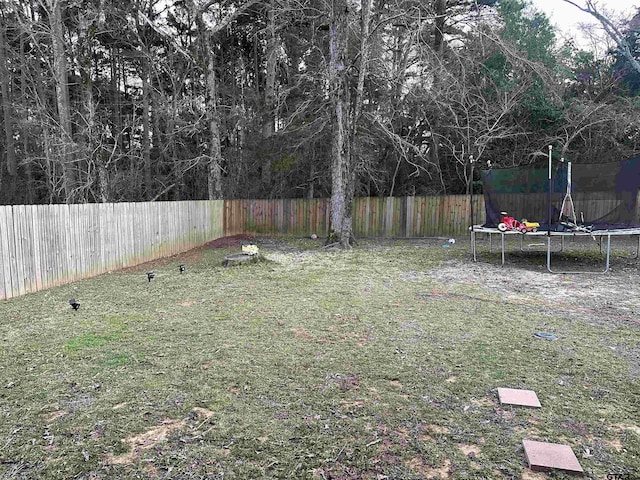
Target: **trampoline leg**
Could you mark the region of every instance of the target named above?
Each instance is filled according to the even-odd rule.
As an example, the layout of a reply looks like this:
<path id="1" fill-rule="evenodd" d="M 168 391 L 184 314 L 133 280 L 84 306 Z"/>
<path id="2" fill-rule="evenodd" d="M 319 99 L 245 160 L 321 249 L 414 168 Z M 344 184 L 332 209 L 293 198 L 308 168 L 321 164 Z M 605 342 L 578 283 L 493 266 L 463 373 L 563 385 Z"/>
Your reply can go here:
<path id="1" fill-rule="evenodd" d="M 492 251 L 492 233 L 489 233 L 489 252 L 491 255 Z"/>
<path id="2" fill-rule="evenodd" d="M 520 250 L 521 252 L 524 251 L 523 248 L 523 240 L 524 234 L 520 235 Z"/>
<path id="3" fill-rule="evenodd" d="M 600 236 L 598 241 L 599 247 L 599 253 L 602 254 L 602 236 Z"/>
<path id="4" fill-rule="evenodd" d="M 476 254 L 476 241 L 475 230 L 474 232 L 473 227 L 472 225 L 471 236 L 471 246 L 472 250 L 473 260 L 475 262 L 477 261 Z"/>
<path id="5" fill-rule="evenodd" d="M 549 236 L 547 242 L 547 269 L 550 273 L 557 274 L 604 274 L 608 272 L 610 267 L 610 244 L 611 234 L 607 234 L 607 245 L 605 266 L 604 270 L 600 271 L 581 271 L 553 271 L 551 268 L 551 241 Z"/>
<path id="6" fill-rule="evenodd" d="M 505 260 L 505 239 L 504 241 L 505 236 L 503 232 L 501 235 L 501 242 L 502 246 L 501 251 L 501 262 L 502 260 L 501 266 L 504 266 Z"/>
<path id="7" fill-rule="evenodd" d="M 560 251 L 564 251 L 564 236 L 561 236 L 561 247 Z"/>

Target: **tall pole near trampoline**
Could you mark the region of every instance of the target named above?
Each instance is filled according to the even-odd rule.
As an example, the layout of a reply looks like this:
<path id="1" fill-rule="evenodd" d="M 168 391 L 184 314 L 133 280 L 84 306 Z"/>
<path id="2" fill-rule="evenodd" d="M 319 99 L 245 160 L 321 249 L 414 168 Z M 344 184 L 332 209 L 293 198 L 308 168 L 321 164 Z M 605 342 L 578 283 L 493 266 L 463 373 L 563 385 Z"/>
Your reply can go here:
<path id="1" fill-rule="evenodd" d="M 549 144 L 548 151 L 548 181 L 547 204 L 547 265 L 550 265 L 550 261 L 551 247 L 550 243 L 551 241 L 551 201 L 552 179 L 552 154 L 553 146 Z"/>
<path id="2" fill-rule="evenodd" d="M 473 187 L 474 165 L 474 159 L 473 155 L 469 155 L 470 171 L 470 176 L 468 182 L 468 188 L 470 195 L 470 211 L 471 235 L 472 253 L 474 261 L 476 260 L 475 243 L 474 221 L 473 192 Z"/>

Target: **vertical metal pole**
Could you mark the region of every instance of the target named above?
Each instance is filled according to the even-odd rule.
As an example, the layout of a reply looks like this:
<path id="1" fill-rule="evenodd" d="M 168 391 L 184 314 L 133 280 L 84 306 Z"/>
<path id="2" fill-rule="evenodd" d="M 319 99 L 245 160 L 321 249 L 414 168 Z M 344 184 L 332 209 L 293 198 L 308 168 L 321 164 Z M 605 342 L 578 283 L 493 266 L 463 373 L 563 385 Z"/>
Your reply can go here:
<path id="1" fill-rule="evenodd" d="M 607 247 L 606 264 L 604 272 L 606 272 L 609 270 L 610 258 L 610 242 L 611 236 L 610 232 L 607 236 Z"/>
<path id="2" fill-rule="evenodd" d="M 472 244 L 473 260 L 476 261 L 475 241 L 474 226 L 474 217 L 473 213 L 474 209 L 473 202 L 473 176 L 474 172 L 473 165 L 474 160 L 473 155 L 469 155 L 470 167 L 470 171 L 469 186 L 468 186 L 470 194 L 470 219 L 472 235 Z"/>
<path id="3" fill-rule="evenodd" d="M 473 228 L 474 222 L 474 217 L 473 212 L 474 214 L 473 201 L 473 187 L 474 165 L 474 159 L 473 155 L 469 155 L 470 165 L 470 177 L 469 181 L 470 185 L 469 184 L 470 194 L 470 215 L 471 225 Z"/>
<path id="4" fill-rule="evenodd" d="M 548 226 L 547 235 L 547 268 L 551 273 L 551 266 L 550 268 L 551 260 L 551 234 L 550 236 L 551 228 L 551 201 L 552 179 L 552 145 L 548 145 L 548 181 L 547 204 L 547 228 Z"/>
<path id="5" fill-rule="evenodd" d="M 551 224 L 551 201 L 552 179 L 552 149 L 553 149 L 552 145 L 548 145 L 548 180 L 547 211 L 547 215 L 548 235 L 550 238 Z"/>
<path id="6" fill-rule="evenodd" d="M 501 256 L 502 262 L 502 266 L 504 265 L 505 261 L 505 234 L 503 233 L 501 233 L 502 243 Z"/>
<path id="7" fill-rule="evenodd" d="M 472 249 L 473 261 L 475 262 L 477 261 L 476 254 L 476 239 L 475 232 L 472 225 L 471 232 L 471 239 Z"/>

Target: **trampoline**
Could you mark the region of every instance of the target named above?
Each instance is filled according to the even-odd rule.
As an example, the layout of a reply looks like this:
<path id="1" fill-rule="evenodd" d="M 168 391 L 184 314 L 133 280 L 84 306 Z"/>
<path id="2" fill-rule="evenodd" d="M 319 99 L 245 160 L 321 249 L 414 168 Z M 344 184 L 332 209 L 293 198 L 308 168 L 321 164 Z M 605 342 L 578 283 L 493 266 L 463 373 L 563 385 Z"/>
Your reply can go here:
<path id="1" fill-rule="evenodd" d="M 481 170 L 480 175 L 483 187 L 486 221 L 481 225 L 473 225 L 473 210 L 471 214 L 471 244 L 473 260 L 477 261 L 476 234 L 488 234 L 490 253 L 492 249 L 492 235 L 501 235 L 501 264 L 505 265 L 505 239 L 515 235 L 520 236 L 520 249 L 523 250 L 523 238 L 546 240 L 535 245 L 546 246 L 546 267 L 550 273 L 607 273 L 610 268 L 612 238 L 638 236 L 635 259 L 640 251 L 640 213 L 638 209 L 638 199 L 640 188 L 640 157 L 618 162 L 595 164 L 573 164 L 562 159 L 554 162 L 550 145 L 548 164 L 501 169 Z M 602 253 L 602 243 L 606 241 L 604 265 L 603 269 L 594 271 L 560 271 L 552 268 L 552 240 L 559 237 L 563 250 L 565 239 L 590 237 L 599 244 Z M 529 225 L 525 234 L 520 229 L 520 221 L 504 222 L 505 219 L 521 219 Z"/>

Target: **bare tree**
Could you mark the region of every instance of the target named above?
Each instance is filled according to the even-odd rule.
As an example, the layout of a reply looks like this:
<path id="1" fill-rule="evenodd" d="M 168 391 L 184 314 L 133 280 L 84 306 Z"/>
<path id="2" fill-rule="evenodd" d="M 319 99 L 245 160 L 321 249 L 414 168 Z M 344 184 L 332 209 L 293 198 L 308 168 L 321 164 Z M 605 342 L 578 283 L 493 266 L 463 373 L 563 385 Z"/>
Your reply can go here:
<path id="1" fill-rule="evenodd" d="M 5 134 L 5 145 L 7 168 L 9 175 L 14 178 L 17 174 L 17 168 L 14 144 L 12 105 L 10 87 L 11 76 L 7 67 L 8 56 L 7 53 L 6 33 L 7 23 L 3 20 L 3 25 L 0 29 L 0 82 Z"/>
<path id="2" fill-rule="evenodd" d="M 50 22 L 55 82 L 59 124 L 61 157 L 65 198 L 68 203 L 73 203 L 76 195 L 76 169 L 70 105 L 67 62 L 62 17 L 63 13 L 62 6 L 62 0 L 46 0 Z"/>
<path id="3" fill-rule="evenodd" d="M 591 15 L 599 21 L 605 31 L 616 44 L 619 51 L 637 73 L 640 73 L 640 64 L 633 54 L 630 46 L 624 35 L 618 27 L 605 15 L 598 9 L 597 3 L 593 0 L 584 0 L 584 5 L 578 3 L 572 0 L 564 0 L 565 2 L 574 6 L 580 10 Z"/>

